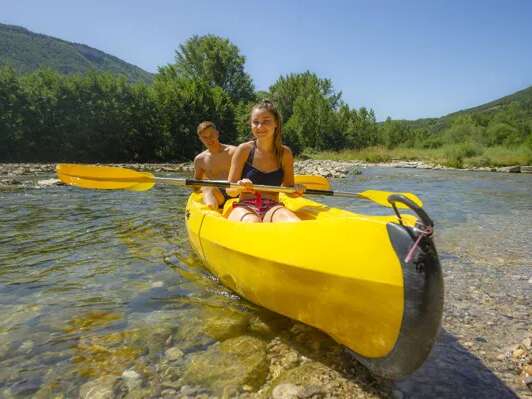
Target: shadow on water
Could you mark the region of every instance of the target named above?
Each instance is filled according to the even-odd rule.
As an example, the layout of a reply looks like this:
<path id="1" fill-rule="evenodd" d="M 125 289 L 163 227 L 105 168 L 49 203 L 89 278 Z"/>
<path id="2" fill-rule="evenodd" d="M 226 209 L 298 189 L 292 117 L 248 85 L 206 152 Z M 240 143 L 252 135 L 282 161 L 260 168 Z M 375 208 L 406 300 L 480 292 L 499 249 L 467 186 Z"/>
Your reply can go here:
<path id="1" fill-rule="evenodd" d="M 442 399 L 471 398 L 486 398 L 509 399 L 519 398 L 516 394 L 474 355 L 461 345 L 456 338 L 444 329 L 442 329 L 439 336 L 429 357 L 422 367 L 410 376 L 403 380 L 395 382 L 394 389 L 401 391 L 408 398 L 438 398 Z"/>

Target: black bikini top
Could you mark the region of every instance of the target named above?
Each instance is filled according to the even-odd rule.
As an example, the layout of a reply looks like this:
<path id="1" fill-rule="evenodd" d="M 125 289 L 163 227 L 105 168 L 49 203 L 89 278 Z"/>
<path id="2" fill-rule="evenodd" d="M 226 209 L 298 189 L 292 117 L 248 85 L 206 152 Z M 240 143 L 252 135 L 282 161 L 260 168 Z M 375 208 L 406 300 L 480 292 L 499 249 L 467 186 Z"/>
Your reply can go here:
<path id="1" fill-rule="evenodd" d="M 266 185 L 279 186 L 282 184 L 284 173 L 281 167 L 274 171 L 266 173 L 261 171 L 254 167 L 252 165 L 256 148 L 256 143 L 254 140 L 253 146 L 244 165 L 242 173 L 241 179 L 246 178 L 250 180 L 255 184 Z"/>

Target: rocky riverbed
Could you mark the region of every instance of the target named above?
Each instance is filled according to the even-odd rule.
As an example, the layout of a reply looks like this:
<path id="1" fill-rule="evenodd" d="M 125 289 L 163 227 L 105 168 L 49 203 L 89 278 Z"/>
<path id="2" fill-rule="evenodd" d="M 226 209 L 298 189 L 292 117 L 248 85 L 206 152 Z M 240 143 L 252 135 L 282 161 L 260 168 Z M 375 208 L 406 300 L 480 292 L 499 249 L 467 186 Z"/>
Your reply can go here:
<path id="1" fill-rule="evenodd" d="M 529 389 L 531 358 L 530 335 L 508 347 L 508 338 L 515 339 L 515 323 L 527 324 L 527 299 L 516 300 L 512 295 L 497 294 L 502 286 L 476 271 L 472 272 L 453 264 L 459 269 L 447 272 L 445 278 L 448 286 L 442 331 L 431 356 L 423 367 L 410 378 L 395 382 L 373 376 L 350 356 L 345 349 L 315 329 L 263 310 L 257 314 L 248 303 L 243 307 L 229 297 L 218 294 L 206 299 L 213 306 L 199 317 L 195 311 L 157 311 L 134 320 L 134 328 L 122 333 L 110 333 L 82 339 L 76 345 L 77 371 L 89 380 L 79 388 L 79 397 L 83 399 L 129 399 L 152 398 L 206 399 L 225 398 L 255 399 L 432 398 L 499 398 L 532 397 Z M 31 396 L 38 399 L 71 397 L 74 392 L 63 392 L 52 377 L 49 383 L 43 385 Z M 6 398 L 22 397 L 27 385 L 17 384 L 3 392 Z M 71 324 L 73 329 L 87 329 L 91 324 L 81 319 Z M 154 282 L 150 291 L 153 295 L 165 286 L 163 282 Z M 59 354 L 41 354 L 42 361 L 52 362 Z M 31 342 L 26 341 L 19 350 L 31 354 Z M 51 377 L 62 371 L 50 369 Z"/>

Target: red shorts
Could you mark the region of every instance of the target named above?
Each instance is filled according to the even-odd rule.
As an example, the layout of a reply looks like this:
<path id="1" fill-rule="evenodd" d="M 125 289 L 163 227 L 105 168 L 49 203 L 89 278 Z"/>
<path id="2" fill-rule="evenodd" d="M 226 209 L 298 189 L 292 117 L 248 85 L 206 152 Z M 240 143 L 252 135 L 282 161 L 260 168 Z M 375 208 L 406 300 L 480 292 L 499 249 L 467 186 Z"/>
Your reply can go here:
<path id="1" fill-rule="evenodd" d="M 274 207 L 279 206 L 283 206 L 283 203 L 274 200 L 268 199 L 262 199 L 261 195 L 257 192 L 258 195 L 253 199 L 240 200 L 233 203 L 233 208 L 239 207 L 243 207 L 249 210 L 257 215 L 262 220 L 267 212 Z"/>

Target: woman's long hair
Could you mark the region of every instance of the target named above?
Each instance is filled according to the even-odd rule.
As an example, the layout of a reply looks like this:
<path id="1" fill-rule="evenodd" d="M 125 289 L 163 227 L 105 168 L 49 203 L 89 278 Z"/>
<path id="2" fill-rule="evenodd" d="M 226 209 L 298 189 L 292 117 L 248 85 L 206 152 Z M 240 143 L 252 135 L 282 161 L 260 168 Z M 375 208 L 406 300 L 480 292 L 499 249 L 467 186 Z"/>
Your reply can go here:
<path id="1" fill-rule="evenodd" d="M 282 135 L 282 119 L 280 114 L 271 101 L 267 100 L 262 100 L 253 107 L 250 114 L 250 124 L 251 122 L 251 114 L 256 110 L 263 110 L 269 112 L 274 118 L 276 122 L 277 126 L 274 133 L 273 145 L 274 149 L 274 154 L 280 166 L 282 167 L 283 146 Z"/>

